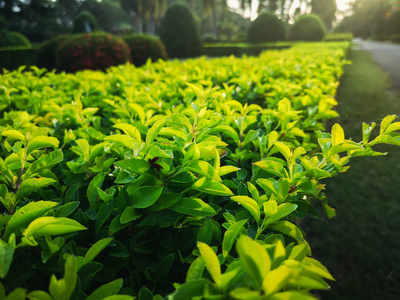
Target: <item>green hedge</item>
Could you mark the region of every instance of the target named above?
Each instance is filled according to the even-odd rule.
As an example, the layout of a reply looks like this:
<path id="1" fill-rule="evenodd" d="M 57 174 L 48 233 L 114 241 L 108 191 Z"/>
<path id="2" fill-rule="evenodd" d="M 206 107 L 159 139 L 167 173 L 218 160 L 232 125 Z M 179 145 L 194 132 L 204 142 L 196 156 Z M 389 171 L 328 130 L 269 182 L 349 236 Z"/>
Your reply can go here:
<path id="1" fill-rule="evenodd" d="M 353 39 L 353 34 L 351 33 L 329 33 L 331 34 L 326 34 L 323 40 L 326 41 L 332 42 L 343 41 L 347 41 L 351 42 Z"/>
<path id="2" fill-rule="evenodd" d="M 18 69 L 21 65 L 29 66 L 34 65 L 36 50 L 38 49 L 34 48 L 25 48 L 19 47 L 17 48 L 0 48 L 0 72 L 3 72 L 3 69 L 10 70 L 14 70 Z"/>
<path id="3" fill-rule="evenodd" d="M 219 56 L 231 56 L 229 55 L 240 56 L 245 55 L 258 56 L 262 51 L 269 50 L 275 50 L 286 49 L 291 47 L 291 43 L 260 43 L 256 44 L 238 43 L 207 43 L 203 45 L 202 55 L 221 57 Z"/>

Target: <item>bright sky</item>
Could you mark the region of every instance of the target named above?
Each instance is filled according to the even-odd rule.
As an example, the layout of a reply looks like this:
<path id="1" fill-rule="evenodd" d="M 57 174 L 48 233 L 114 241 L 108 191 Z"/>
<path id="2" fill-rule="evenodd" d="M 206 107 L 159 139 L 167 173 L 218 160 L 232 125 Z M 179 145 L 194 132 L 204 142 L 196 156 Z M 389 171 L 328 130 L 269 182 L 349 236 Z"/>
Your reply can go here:
<path id="1" fill-rule="evenodd" d="M 251 15 L 250 12 L 246 12 L 245 15 L 246 17 L 250 16 L 252 20 L 256 18 L 257 14 L 258 0 L 253 0 L 252 2 L 252 6 Z M 338 9 L 340 11 L 346 10 L 349 6 L 348 4 L 349 0 L 336 0 Z M 240 5 L 239 4 L 239 0 L 228 0 L 228 4 L 231 8 L 239 10 Z M 298 4 L 299 0 L 295 0 L 295 2 L 292 7 L 295 8 L 299 5 Z"/>

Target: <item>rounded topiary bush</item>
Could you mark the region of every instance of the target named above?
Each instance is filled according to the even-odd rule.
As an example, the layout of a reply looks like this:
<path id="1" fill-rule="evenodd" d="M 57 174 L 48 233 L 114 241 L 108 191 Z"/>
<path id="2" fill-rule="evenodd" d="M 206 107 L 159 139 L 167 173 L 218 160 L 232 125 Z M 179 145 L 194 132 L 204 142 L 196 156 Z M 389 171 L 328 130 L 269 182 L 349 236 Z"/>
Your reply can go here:
<path id="1" fill-rule="evenodd" d="M 248 31 L 248 41 L 251 43 L 257 43 L 268 42 L 281 41 L 286 39 L 286 31 L 283 22 L 277 16 L 272 13 L 263 13 L 256 18 L 251 24 Z"/>
<path id="2" fill-rule="evenodd" d="M 17 32 L 11 31 L 2 30 L 0 36 L 0 47 L 31 47 L 31 44 L 29 40 L 22 34 Z"/>
<path id="3" fill-rule="evenodd" d="M 129 47 L 132 61 L 135 66 L 139 66 L 144 65 L 149 58 L 152 61 L 156 61 L 159 59 L 167 60 L 168 58 L 165 46 L 160 39 L 154 36 L 149 35 L 145 34 L 133 34 L 123 38 L 125 42 Z"/>
<path id="4" fill-rule="evenodd" d="M 304 15 L 299 17 L 290 29 L 289 35 L 289 39 L 293 41 L 320 41 L 324 38 L 325 34 L 325 28 L 323 23 L 321 19 L 316 15 L 311 14 L 309 15 Z"/>
<path id="5" fill-rule="evenodd" d="M 99 33 L 94 33 L 75 35 L 72 36 L 63 43 L 57 51 L 56 58 L 56 65 L 58 70 L 69 72 L 74 72 L 85 69 L 98 70 L 104 71 L 108 68 L 112 66 L 125 63 L 130 60 L 130 54 L 129 47 L 125 44 L 123 40 L 109 34 L 98 32 Z"/>
<path id="6" fill-rule="evenodd" d="M 40 68 L 45 68 L 49 70 L 56 69 L 56 56 L 58 48 L 71 36 L 65 35 L 61 35 L 63 36 L 58 36 L 42 44 L 38 49 L 36 53 L 35 60 L 35 65 Z"/>
<path id="7" fill-rule="evenodd" d="M 167 50 L 168 56 L 174 58 L 194 57 L 201 54 L 201 40 L 199 30 L 191 12 L 185 5 L 177 3 L 170 6 L 166 12 L 160 27 L 160 38 L 165 45 Z"/>
<path id="8" fill-rule="evenodd" d="M 97 21 L 94 15 L 88 11 L 83 11 L 78 14 L 74 20 L 74 23 L 72 31 L 74 33 L 86 33 L 94 31 L 99 30 L 99 26 Z"/>

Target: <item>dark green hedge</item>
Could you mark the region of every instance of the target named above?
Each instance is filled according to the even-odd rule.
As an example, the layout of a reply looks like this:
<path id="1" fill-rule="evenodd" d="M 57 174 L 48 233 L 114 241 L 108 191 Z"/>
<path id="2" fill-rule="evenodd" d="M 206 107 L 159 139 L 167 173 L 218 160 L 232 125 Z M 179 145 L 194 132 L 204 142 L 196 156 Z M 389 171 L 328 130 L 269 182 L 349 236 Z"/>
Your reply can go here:
<path id="1" fill-rule="evenodd" d="M 290 48 L 292 44 L 288 43 L 280 43 L 278 44 L 272 43 L 250 44 L 239 43 L 235 44 L 205 44 L 202 50 L 202 54 L 213 57 L 229 56 L 232 55 L 239 57 L 245 55 L 258 56 L 262 51 L 269 50 L 276 50 Z"/>
<path id="2" fill-rule="evenodd" d="M 278 18 L 275 14 L 271 13 L 262 13 L 252 22 L 249 28 L 248 33 L 248 42 L 253 43 L 271 42 L 278 41 L 284 41 L 286 38 L 286 31 L 282 20 Z"/>
<path id="3" fill-rule="evenodd" d="M 145 34 L 134 34 L 127 36 L 123 37 L 124 42 L 129 46 L 130 52 L 133 64 L 136 66 L 140 66 L 144 65 L 149 58 L 152 62 L 159 60 L 157 59 L 167 60 L 168 57 L 165 46 L 160 39 L 154 36 L 149 35 Z"/>
<path id="4" fill-rule="evenodd" d="M 35 56 L 37 49 L 28 47 L 30 48 L 0 48 L 0 73 L 3 72 L 3 69 L 10 70 L 14 70 L 18 69 L 21 65 L 29 66 L 34 65 Z"/>

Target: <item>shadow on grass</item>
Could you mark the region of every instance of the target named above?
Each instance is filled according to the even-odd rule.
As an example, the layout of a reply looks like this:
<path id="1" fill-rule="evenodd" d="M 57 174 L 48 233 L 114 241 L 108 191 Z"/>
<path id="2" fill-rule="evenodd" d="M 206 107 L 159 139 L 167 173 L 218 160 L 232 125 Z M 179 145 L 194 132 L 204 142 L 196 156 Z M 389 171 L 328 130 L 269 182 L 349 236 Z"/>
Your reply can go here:
<path id="1" fill-rule="evenodd" d="M 390 153 L 386 156 L 367 158 L 354 158 L 350 164 L 351 168 L 345 173 L 326 181 L 326 193 L 331 205 L 336 208 L 336 217 L 330 220 L 323 217 L 319 220 L 306 219 L 303 225 L 315 257 L 328 267 L 337 282 L 333 282 L 331 291 L 319 293 L 320 299 L 351 300 L 390 300 L 400 299 L 400 147 L 386 146 L 374 149 Z M 373 62 L 369 54 L 361 51 L 353 50 L 350 55 L 353 65 L 346 66 L 346 70 L 337 94 L 339 118 L 328 124 L 327 130 L 336 122 L 343 126 L 347 138 L 351 138 L 357 142 L 362 141 L 361 128 L 362 122 L 380 122 L 387 114 L 400 114 L 400 93 L 388 92 L 388 77 Z"/>

